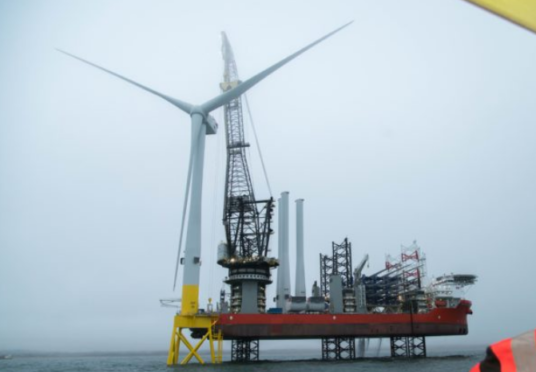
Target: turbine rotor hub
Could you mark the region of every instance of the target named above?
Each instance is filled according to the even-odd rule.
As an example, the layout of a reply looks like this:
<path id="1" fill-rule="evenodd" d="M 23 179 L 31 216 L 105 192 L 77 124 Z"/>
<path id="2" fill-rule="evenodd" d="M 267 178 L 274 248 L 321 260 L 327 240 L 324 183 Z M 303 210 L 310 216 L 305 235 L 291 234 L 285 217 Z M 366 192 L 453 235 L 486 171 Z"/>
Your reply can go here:
<path id="1" fill-rule="evenodd" d="M 214 118 L 205 111 L 202 106 L 193 106 L 190 112 L 190 116 L 192 117 L 195 115 L 200 115 L 202 118 L 202 122 L 204 126 L 205 124 L 206 130 L 206 134 L 209 135 L 216 134 L 218 129 L 218 125 Z"/>
<path id="2" fill-rule="evenodd" d="M 190 112 L 191 117 L 192 116 L 196 114 L 198 114 L 202 116 L 204 120 L 207 116 L 207 113 L 204 111 L 202 106 L 193 106 Z"/>

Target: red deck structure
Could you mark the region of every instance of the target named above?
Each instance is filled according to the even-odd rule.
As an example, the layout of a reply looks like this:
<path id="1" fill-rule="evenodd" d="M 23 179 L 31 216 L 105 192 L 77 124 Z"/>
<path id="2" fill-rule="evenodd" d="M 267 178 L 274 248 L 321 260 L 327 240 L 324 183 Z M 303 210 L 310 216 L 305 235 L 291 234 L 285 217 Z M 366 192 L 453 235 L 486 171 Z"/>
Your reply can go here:
<path id="1" fill-rule="evenodd" d="M 282 339 L 315 339 L 333 337 L 354 337 L 358 338 L 435 336 L 464 335 L 468 333 L 467 315 L 472 314 L 470 301 L 463 300 L 454 308 L 435 308 L 426 313 L 364 314 L 221 314 L 216 328 L 222 331 L 224 339 L 242 339 L 246 338 L 271 340 Z"/>

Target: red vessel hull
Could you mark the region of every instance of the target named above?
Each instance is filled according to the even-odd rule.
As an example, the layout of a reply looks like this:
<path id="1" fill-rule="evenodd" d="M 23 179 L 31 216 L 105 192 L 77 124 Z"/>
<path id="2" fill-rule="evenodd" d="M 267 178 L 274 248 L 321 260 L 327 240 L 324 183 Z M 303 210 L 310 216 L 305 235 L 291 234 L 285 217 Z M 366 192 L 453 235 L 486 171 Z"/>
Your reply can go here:
<path id="1" fill-rule="evenodd" d="M 224 339 L 252 338 L 257 339 L 312 339 L 332 337 L 362 337 L 367 338 L 401 336 L 432 336 L 463 335 L 468 334 L 467 315 L 471 313 L 471 302 L 462 300 L 456 308 L 435 308 L 426 313 L 414 314 L 405 313 L 389 314 L 221 314 L 216 327 L 222 330 Z"/>

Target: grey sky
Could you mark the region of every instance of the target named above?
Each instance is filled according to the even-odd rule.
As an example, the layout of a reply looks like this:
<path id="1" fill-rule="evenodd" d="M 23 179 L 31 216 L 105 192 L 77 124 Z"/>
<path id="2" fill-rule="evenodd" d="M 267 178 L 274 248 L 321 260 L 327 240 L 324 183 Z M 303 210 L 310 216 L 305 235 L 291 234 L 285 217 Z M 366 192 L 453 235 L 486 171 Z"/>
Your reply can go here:
<path id="1" fill-rule="evenodd" d="M 427 255 L 429 275 L 457 272 L 478 274 L 480 282 L 467 294 L 474 304 L 469 336 L 431 341 L 438 343 L 487 343 L 533 328 L 536 303 L 531 276 L 536 258 L 535 137 L 536 36 L 460 0 L 302 1 L 243 2 L 239 1 L 0 1 L 0 349 L 67 350 L 151 350 L 168 348 L 173 311 L 159 307 L 158 298 L 180 295 L 171 291 L 186 175 L 190 129 L 188 117 L 165 101 L 54 51 L 59 47 L 177 98 L 197 104 L 218 94 L 221 77 L 220 31 L 227 31 L 243 80 L 351 19 L 355 24 L 311 50 L 251 90 L 248 94 L 275 198 L 283 191 L 290 190 L 291 200 L 305 198 L 306 223 L 307 288 L 318 278 L 318 252 L 328 253 L 332 242 L 349 237 L 354 246 L 354 265 L 367 253 L 371 256 L 369 274 L 382 268 L 385 253 L 397 254 L 400 244 L 409 245 L 415 238 Z M 224 132 L 206 139 L 201 303 L 218 294 L 225 271 L 215 267 L 216 245 L 224 238 L 221 225 L 224 164 Z M 257 155 L 252 148 L 252 167 L 257 196 L 268 196 Z M 223 126 L 221 110 L 213 114 Z"/>

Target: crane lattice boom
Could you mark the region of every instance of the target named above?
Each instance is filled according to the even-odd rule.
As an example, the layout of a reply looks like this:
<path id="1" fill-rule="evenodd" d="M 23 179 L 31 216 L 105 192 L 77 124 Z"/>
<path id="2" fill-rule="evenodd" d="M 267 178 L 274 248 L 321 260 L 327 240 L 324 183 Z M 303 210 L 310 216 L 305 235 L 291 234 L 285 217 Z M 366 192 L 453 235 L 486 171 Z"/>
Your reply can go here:
<path id="1" fill-rule="evenodd" d="M 223 221 L 225 226 L 228 252 L 229 257 L 246 258 L 257 257 L 261 258 L 267 255 L 269 236 L 271 200 L 265 200 L 257 201 L 255 198 L 245 150 L 249 145 L 245 139 L 244 132 L 241 96 L 224 105 L 224 115 L 226 132 L 227 152 L 227 163 Z M 222 51 L 224 62 L 224 78 L 220 86 L 223 92 L 233 88 L 240 83 L 236 64 L 232 50 L 225 33 L 222 33 L 223 44 Z"/>

